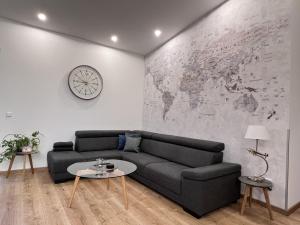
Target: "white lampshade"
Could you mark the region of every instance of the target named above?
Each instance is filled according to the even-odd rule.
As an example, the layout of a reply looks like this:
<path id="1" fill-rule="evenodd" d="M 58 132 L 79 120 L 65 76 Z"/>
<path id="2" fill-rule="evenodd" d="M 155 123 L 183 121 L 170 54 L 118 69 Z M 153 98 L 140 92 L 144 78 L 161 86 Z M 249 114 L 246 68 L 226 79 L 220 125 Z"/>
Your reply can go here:
<path id="1" fill-rule="evenodd" d="M 249 125 L 246 132 L 245 137 L 247 139 L 252 139 L 265 140 L 269 140 L 270 138 L 269 132 L 268 131 L 265 126 L 259 125 Z"/>

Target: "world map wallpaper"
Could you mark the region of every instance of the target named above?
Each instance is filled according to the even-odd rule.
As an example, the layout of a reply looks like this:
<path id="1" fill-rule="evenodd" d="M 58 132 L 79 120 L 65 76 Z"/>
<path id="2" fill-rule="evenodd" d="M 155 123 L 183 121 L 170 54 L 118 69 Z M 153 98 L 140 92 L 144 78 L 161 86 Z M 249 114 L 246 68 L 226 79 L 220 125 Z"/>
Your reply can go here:
<path id="1" fill-rule="evenodd" d="M 146 57 L 146 65 L 143 126 L 147 130 L 197 138 L 224 142 L 226 146 L 224 153 L 224 161 L 236 162 L 243 165 L 243 174 L 259 173 L 264 167 L 263 163 L 249 155 L 245 149 L 254 146 L 255 142 L 250 140 L 245 140 L 244 136 L 247 126 L 251 124 L 261 124 L 267 126 L 273 138 L 269 142 L 261 142 L 260 151 L 269 153 L 270 169 L 269 175 L 275 184 L 272 194 L 276 196 L 274 204 L 280 206 L 284 205 L 283 198 L 285 187 L 285 173 L 276 169 L 285 167 L 288 123 L 289 119 L 289 84 L 291 65 L 290 53 L 291 49 L 289 14 L 291 0 L 230 0 L 189 28 Z"/>

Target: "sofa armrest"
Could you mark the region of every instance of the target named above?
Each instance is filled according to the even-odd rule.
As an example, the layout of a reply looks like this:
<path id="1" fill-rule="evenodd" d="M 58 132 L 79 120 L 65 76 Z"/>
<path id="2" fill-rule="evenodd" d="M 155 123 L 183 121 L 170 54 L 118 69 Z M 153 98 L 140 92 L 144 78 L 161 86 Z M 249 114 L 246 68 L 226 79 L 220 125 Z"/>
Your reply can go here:
<path id="1" fill-rule="evenodd" d="M 53 145 L 53 150 L 54 152 L 69 151 L 73 151 L 73 142 L 69 141 L 67 142 L 55 142 Z"/>
<path id="2" fill-rule="evenodd" d="M 73 145 L 74 145 L 72 141 L 69 141 L 65 142 L 55 142 L 53 145 L 54 148 L 60 147 L 58 148 L 67 147 L 73 147 Z"/>
<path id="3" fill-rule="evenodd" d="M 223 162 L 225 163 L 221 163 L 202 167 L 187 169 L 186 169 L 182 171 L 182 176 L 187 179 L 194 180 L 203 181 L 220 177 L 240 172 L 242 167 L 238 164 L 228 163 Z"/>

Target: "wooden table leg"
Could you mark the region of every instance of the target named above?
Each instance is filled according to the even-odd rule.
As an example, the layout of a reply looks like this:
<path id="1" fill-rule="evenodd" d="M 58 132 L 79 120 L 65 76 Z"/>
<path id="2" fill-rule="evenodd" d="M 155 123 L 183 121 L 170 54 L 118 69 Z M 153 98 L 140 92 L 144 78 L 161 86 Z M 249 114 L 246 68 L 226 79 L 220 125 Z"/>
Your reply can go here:
<path id="1" fill-rule="evenodd" d="M 268 193 L 268 189 L 267 188 L 263 188 L 263 190 L 266 202 L 266 206 L 268 210 L 269 214 L 271 220 L 273 220 L 273 218 L 271 206 L 269 197 Z"/>
<path id="2" fill-rule="evenodd" d="M 245 214 L 244 213 L 245 208 L 248 196 L 249 196 L 250 192 L 250 188 L 247 184 L 245 187 L 245 191 L 243 200 L 241 208 L 241 215 Z"/>
<path id="3" fill-rule="evenodd" d="M 25 174 L 26 166 L 26 155 L 24 155 L 23 158 L 23 171 Z"/>
<path id="4" fill-rule="evenodd" d="M 15 157 L 15 155 L 13 155 L 11 160 L 10 161 L 9 166 L 6 177 L 7 179 L 9 177 L 11 170 Z"/>
<path id="5" fill-rule="evenodd" d="M 110 181 L 108 177 L 106 180 L 107 184 L 106 182 L 107 186 L 107 190 L 109 190 L 110 186 Z"/>
<path id="6" fill-rule="evenodd" d="M 69 208 L 71 208 L 72 203 L 76 190 L 77 187 L 79 182 L 80 176 L 76 176 L 75 181 L 74 183 L 72 192 L 71 197 L 69 204 Z"/>
<path id="7" fill-rule="evenodd" d="M 122 186 L 123 192 L 124 202 L 125 208 L 127 211 L 128 207 L 128 199 L 127 194 L 126 183 L 125 176 L 121 176 Z"/>
<path id="8" fill-rule="evenodd" d="M 253 206 L 252 205 L 252 191 L 253 189 L 250 185 L 249 198 L 249 207 Z"/>
<path id="9" fill-rule="evenodd" d="M 32 175 L 33 173 L 34 175 L 34 171 L 32 159 L 32 155 L 30 153 L 28 156 L 31 168 Z"/>

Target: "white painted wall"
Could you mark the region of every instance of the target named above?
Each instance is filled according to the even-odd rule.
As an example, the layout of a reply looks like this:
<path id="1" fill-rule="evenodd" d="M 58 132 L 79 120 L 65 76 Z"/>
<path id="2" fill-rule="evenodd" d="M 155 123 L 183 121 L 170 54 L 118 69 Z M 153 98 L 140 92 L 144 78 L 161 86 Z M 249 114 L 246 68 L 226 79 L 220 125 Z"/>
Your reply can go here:
<path id="1" fill-rule="evenodd" d="M 290 137 L 289 160 L 289 171 L 288 178 L 289 176 L 288 191 L 288 208 L 289 208 L 300 202 L 300 163 L 300 113 L 300 99 L 299 101 L 300 93 L 300 35 L 300 29 L 299 25 L 300 17 L 299 13 L 300 11 L 300 0 L 293 0 L 292 27 L 292 66 L 291 81 L 290 104 Z"/>
<path id="2" fill-rule="evenodd" d="M 54 141 L 66 141 L 74 139 L 74 131 L 82 129 L 142 129 L 143 90 L 144 68 L 144 58 L 139 56 L 113 49 L 89 43 L 37 29 L 17 24 L 1 19 L 0 26 L 0 138 L 9 133 L 22 133 L 29 134 L 33 131 L 38 130 L 44 134 L 41 140 L 40 153 L 34 156 L 34 167 L 41 167 L 46 166 L 46 156 Z M 67 83 L 68 73 L 75 67 L 82 64 L 86 64 L 95 67 L 102 75 L 104 82 L 104 88 L 100 96 L 94 100 L 86 101 L 76 98 L 69 90 Z M 22 168 L 22 161 L 18 158 L 15 163 L 13 169 Z M 0 170 L 7 170 L 8 163 L 6 162 L 0 165 Z M 4 114 L 9 111 L 13 113 L 13 118 L 7 119 Z"/>

